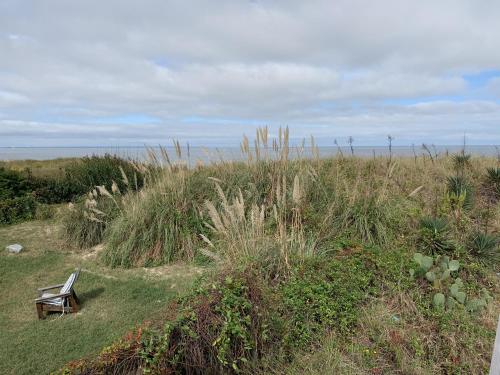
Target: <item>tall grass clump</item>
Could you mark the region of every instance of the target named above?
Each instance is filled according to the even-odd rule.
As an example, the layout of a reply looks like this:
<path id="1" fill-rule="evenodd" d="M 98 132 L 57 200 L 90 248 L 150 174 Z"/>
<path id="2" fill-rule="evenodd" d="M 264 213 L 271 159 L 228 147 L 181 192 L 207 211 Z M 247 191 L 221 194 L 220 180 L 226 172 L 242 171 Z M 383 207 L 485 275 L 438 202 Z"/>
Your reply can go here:
<path id="1" fill-rule="evenodd" d="M 62 217 L 62 224 L 63 237 L 68 243 L 80 248 L 89 248 L 101 243 L 103 240 L 106 228 L 121 212 L 121 201 L 122 197 L 117 189 L 116 184 L 113 184 L 112 194 L 103 186 L 98 186 L 79 199 L 74 203 L 69 203 Z"/>
<path id="2" fill-rule="evenodd" d="M 176 259 L 193 259 L 198 250 L 209 244 L 214 247 L 217 237 L 224 238 L 225 248 L 239 252 L 240 257 L 256 248 L 252 242 L 267 236 L 263 229 L 265 216 L 267 225 L 281 231 L 280 238 L 284 238 L 287 225 L 293 222 L 298 225 L 299 206 L 293 209 L 283 202 L 295 199 L 297 204 L 302 198 L 300 178 L 293 175 L 298 166 L 293 166 L 288 162 L 287 131 L 282 136 L 281 146 L 275 143 L 272 150 L 267 146 L 267 133 L 259 130 L 258 143 L 253 151 L 244 140 L 242 148 L 247 157 L 247 163 L 230 163 L 222 162 L 218 165 L 189 169 L 182 165 L 173 165 L 164 149 L 160 155 L 151 155 L 152 163 L 157 166 L 155 175 L 150 178 L 151 183 L 138 194 L 128 194 L 123 201 L 123 214 L 114 221 L 107 232 L 107 241 L 104 259 L 109 265 L 129 267 L 136 265 L 148 265 L 168 263 Z M 269 158 L 272 151 L 277 155 L 276 160 Z M 205 256 L 211 253 L 210 248 L 205 248 Z M 234 199 L 230 204 L 227 197 Z"/>
<path id="3" fill-rule="evenodd" d="M 205 224 L 210 230 L 209 237 L 202 235 L 203 239 L 208 246 L 202 252 L 217 261 L 223 261 L 227 264 L 234 264 L 257 261 L 264 270 L 266 275 L 274 278 L 286 275 L 290 268 L 291 258 L 300 259 L 307 255 L 312 255 L 313 246 L 307 243 L 303 230 L 302 203 L 304 196 L 304 179 L 297 175 L 289 182 L 284 174 L 281 179 L 276 180 L 270 195 L 266 202 L 259 205 L 254 202 L 246 203 L 241 190 L 232 200 L 228 199 L 220 186 L 215 184 L 219 200 L 205 202 L 208 220 Z"/>
<path id="4" fill-rule="evenodd" d="M 129 189 L 136 190 L 140 189 L 143 185 L 144 179 L 144 175 L 138 167 L 138 164 L 130 160 L 127 160 L 114 155 L 107 154 L 103 156 L 95 156 L 85 157 L 72 163 L 65 168 L 66 179 L 82 194 L 89 192 L 97 186 L 104 186 L 110 191 L 113 181 L 117 184 L 120 191 L 124 192 Z"/>
<path id="5" fill-rule="evenodd" d="M 67 167 L 65 177 L 66 184 L 71 184 L 79 196 L 74 203 L 70 203 L 62 216 L 62 234 L 65 241 L 80 248 L 88 248 L 103 242 L 106 229 L 115 218 L 121 214 L 123 196 L 128 192 L 137 191 L 143 186 L 145 177 L 149 172 L 148 167 L 142 164 L 122 159 L 116 156 L 106 155 L 102 157 L 98 156 L 86 157 L 81 160 L 73 162 Z"/>
<path id="6" fill-rule="evenodd" d="M 407 216 L 404 211 L 410 205 L 402 200 L 401 194 L 394 194 L 394 182 L 395 164 L 390 165 L 387 170 L 383 167 L 379 170 L 372 162 L 359 159 L 354 159 L 347 162 L 339 160 L 332 167 L 335 175 L 331 176 L 323 171 L 319 173 L 320 180 L 315 184 L 316 188 L 323 188 L 325 207 L 319 210 L 314 206 L 323 219 L 316 232 L 323 236 L 333 237 L 337 236 L 350 237 L 359 241 L 382 245 L 386 245 L 398 235 L 406 233 L 408 225 Z"/>
<path id="7" fill-rule="evenodd" d="M 110 225 L 107 237 L 106 250 L 103 255 L 105 262 L 112 266 L 118 266 L 129 267 L 137 265 L 150 265 L 168 263 L 176 259 L 193 259 L 195 251 L 195 243 L 199 241 L 199 234 L 204 232 L 203 220 L 200 203 L 199 192 L 209 189 L 209 180 L 201 181 L 194 178 L 192 172 L 185 170 L 165 173 L 153 184 L 145 188 L 139 194 L 129 194 L 123 198 L 123 213 Z"/>

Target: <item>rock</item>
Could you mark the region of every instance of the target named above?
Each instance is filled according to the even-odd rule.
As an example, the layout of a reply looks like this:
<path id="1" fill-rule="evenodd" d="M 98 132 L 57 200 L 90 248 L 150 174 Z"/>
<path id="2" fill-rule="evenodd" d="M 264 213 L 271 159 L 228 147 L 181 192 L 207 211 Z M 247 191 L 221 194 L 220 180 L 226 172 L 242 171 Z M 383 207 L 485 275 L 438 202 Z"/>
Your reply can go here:
<path id="1" fill-rule="evenodd" d="M 391 320 L 395 323 L 399 323 L 400 321 L 400 317 L 396 315 L 392 315 L 391 318 Z"/>
<path id="2" fill-rule="evenodd" d="M 20 252 L 23 248 L 23 246 L 19 244 L 14 244 L 6 246 L 6 250 L 10 252 L 11 253 L 16 253 L 16 254 Z"/>

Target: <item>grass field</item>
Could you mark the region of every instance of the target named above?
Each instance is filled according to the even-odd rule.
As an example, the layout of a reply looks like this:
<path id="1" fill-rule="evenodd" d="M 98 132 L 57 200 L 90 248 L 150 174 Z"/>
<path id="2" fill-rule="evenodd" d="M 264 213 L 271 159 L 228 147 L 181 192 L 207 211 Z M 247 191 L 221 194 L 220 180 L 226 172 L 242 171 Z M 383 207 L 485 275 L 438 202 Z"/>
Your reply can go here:
<path id="1" fill-rule="evenodd" d="M 145 320 L 162 313 L 168 300 L 190 285 L 190 281 L 198 274 L 198 269 L 192 266 L 178 265 L 154 269 L 112 270 L 97 266 L 91 253 L 79 253 L 67 248 L 57 240 L 58 226 L 53 222 L 34 221 L 26 223 L 0 228 L 0 333 L 0 374 L 42 374 L 59 368 L 68 361 L 96 353 Z M 34 301 L 37 288 L 63 282 L 76 267 L 81 267 L 82 271 L 75 289 L 82 303 L 81 313 L 62 316 L 56 313 L 41 321 L 37 319 Z M 22 243 L 26 250 L 17 255 L 9 254 L 3 249 L 10 243 Z"/>
<path id="2" fill-rule="evenodd" d="M 34 177 L 58 177 L 62 176 L 64 172 L 64 168 L 73 163 L 79 160 L 78 158 L 57 158 L 59 159 L 45 160 L 26 160 L 0 161 L 0 168 L 3 167 L 21 172 L 29 169 Z"/>

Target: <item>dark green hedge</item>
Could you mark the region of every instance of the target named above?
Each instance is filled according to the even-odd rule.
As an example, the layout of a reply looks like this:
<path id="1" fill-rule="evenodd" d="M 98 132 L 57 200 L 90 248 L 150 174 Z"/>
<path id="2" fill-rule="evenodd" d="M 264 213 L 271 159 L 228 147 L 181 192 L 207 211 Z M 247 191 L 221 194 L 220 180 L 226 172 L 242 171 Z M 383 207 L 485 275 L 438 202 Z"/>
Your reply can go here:
<path id="1" fill-rule="evenodd" d="M 6 199 L 11 199 L 17 197 L 22 196 L 31 191 L 30 181 L 20 173 L 16 171 L 8 170 L 0 166 L 0 201 Z"/>
<path id="2" fill-rule="evenodd" d="M 32 196 L 27 195 L 20 197 L 0 200 L 0 224 L 10 224 L 34 218 L 36 211 L 37 204 L 35 200 Z"/>
<path id="3" fill-rule="evenodd" d="M 8 224 L 34 218 L 37 204 L 54 204 L 74 201 L 99 185 L 105 185 L 110 191 L 113 180 L 118 186 L 120 191 L 124 192 L 129 189 L 137 189 L 143 187 L 143 175 L 137 171 L 132 162 L 112 155 L 85 157 L 76 161 L 65 168 L 61 176 L 39 178 L 33 177 L 29 169 L 23 172 L 15 171 L 0 167 L 0 224 Z"/>

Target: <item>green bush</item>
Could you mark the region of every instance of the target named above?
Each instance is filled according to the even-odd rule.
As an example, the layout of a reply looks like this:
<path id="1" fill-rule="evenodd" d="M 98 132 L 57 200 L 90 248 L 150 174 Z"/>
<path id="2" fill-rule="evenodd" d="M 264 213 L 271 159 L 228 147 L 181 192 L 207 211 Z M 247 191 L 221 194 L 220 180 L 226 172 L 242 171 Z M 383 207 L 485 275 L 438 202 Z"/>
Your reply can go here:
<path id="1" fill-rule="evenodd" d="M 0 201 L 6 199 L 10 199 L 25 195 L 31 191 L 30 181 L 21 174 L 21 173 L 0 167 Z"/>
<path id="2" fill-rule="evenodd" d="M 0 224 L 11 224 L 19 222 L 24 220 L 28 220 L 34 218 L 36 211 L 36 202 L 34 198 L 28 195 L 26 196 L 9 199 L 0 200 Z"/>
<path id="3" fill-rule="evenodd" d="M 57 177 L 55 178 L 32 178 L 30 181 L 30 187 L 33 195 L 38 202 L 46 204 L 52 204 L 68 202 L 72 201 L 80 195 L 85 193 L 66 177 Z"/>
<path id="4" fill-rule="evenodd" d="M 452 160 L 454 168 L 457 174 L 463 175 L 466 169 L 471 167 L 471 156 L 470 154 L 466 154 L 462 152 L 463 153 L 452 155 Z"/>
<path id="5" fill-rule="evenodd" d="M 104 156 L 97 156 L 85 157 L 66 167 L 65 172 L 68 183 L 80 194 L 84 194 L 93 189 L 99 185 L 103 185 L 109 190 L 111 190 L 112 182 L 114 181 L 122 193 L 130 189 L 135 190 L 140 189 L 143 185 L 144 179 L 143 174 L 136 169 L 131 161 L 123 159 L 117 156 L 107 154 Z"/>

